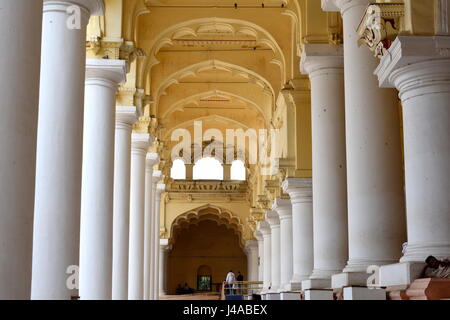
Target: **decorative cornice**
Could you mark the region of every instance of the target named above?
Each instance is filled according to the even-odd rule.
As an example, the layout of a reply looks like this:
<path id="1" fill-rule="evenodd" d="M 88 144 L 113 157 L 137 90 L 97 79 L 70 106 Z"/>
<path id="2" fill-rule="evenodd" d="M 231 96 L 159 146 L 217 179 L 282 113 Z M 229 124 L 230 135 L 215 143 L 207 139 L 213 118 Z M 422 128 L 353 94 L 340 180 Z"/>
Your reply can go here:
<path id="1" fill-rule="evenodd" d="M 357 32 L 360 37 L 358 44 L 361 45 L 366 44 L 376 57 L 380 58 L 385 55 L 395 39 L 401 33 L 404 24 L 405 8 L 403 3 L 381 3 L 370 5 L 367 9 L 362 21 L 359 26 Z"/>

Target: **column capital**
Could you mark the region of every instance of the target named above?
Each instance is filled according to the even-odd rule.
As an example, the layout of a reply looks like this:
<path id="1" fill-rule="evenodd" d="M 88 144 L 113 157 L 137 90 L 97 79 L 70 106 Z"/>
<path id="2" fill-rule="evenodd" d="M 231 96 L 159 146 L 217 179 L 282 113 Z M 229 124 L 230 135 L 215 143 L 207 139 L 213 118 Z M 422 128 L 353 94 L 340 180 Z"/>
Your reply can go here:
<path id="1" fill-rule="evenodd" d="M 384 88 L 395 87 L 403 94 L 410 89 L 424 88 L 431 84 L 437 84 L 438 80 L 444 80 L 448 79 L 448 66 L 450 58 L 450 37 L 443 37 L 399 36 L 393 43 L 386 55 L 382 57 L 380 63 L 374 73 L 378 76 L 380 87 Z M 420 77 L 420 82 L 411 80 Z M 403 96 L 402 99 L 408 99 L 408 96 Z"/>
<path id="2" fill-rule="evenodd" d="M 277 212 L 278 215 L 280 220 L 287 219 L 285 218 L 290 218 L 292 215 L 292 207 L 291 200 L 288 199 L 276 198 L 273 204 L 272 209 L 273 211 Z"/>
<path id="3" fill-rule="evenodd" d="M 126 125 L 130 128 L 136 121 L 137 123 L 137 111 L 136 107 L 132 106 L 117 106 L 116 109 L 116 127 L 120 124 Z"/>
<path id="4" fill-rule="evenodd" d="M 115 91 L 118 85 L 126 81 L 126 76 L 128 69 L 126 60 L 119 60 L 97 59 L 86 59 L 86 82 L 88 83 L 92 82 L 95 83 L 99 82 L 104 85 L 108 85 L 112 87 Z"/>
<path id="5" fill-rule="evenodd" d="M 312 178 L 288 178 L 282 183 L 282 187 L 285 193 L 287 193 L 290 195 L 292 204 L 303 202 L 312 202 Z"/>
<path id="6" fill-rule="evenodd" d="M 156 196 L 158 197 L 162 196 L 160 195 L 166 191 L 166 185 L 164 184 L 157 184 L 156 189 Z"/>
<path id="7" fill-rule="evenodd" d="M 263 241 L 263 235 L 261 231 L 257 228 L 255 232 L 254 231 L 254 236 L 257 240 L 258 241 Z M 259 227 L 259 224 L 258 225 Z"/>
<path id="8" fill-rule="evenodd" d="M 148 148 L 151 147 L 153 140 L 150 134 L 145 134 L 133 133 L 132 136 L 132 147 L 133 151 L 138 151 L 147 153 Z"/>
<path id="9" fill-rule="evenodd" d="M 169 241 L 168 239 L 160 239 L 160 249 L 166 251 L 170 250 L 170 246 Z"/>
<path id="10" fill-rule="evenodd" d="M 146 160 L 146 165 L 147 169 L 153 169 L 154 166 L 160 163 L 160 157 L 158 153 L 150 152 L 151 153 L 147 153 Z"/>
<path id="11" fill-rule="evenodd" d="M 308 74 L 310 78 L 320 74 L 320 71 L 325 71 L 327 75 L 332 71 L 343 74 L 344 69 L 343 45 L 321 44 L 306 44 L 302 53 L 301 60 L 301 72 L 304 74 Z"/>
<path id="12" fill-rule="evenodd" d="M 264 238 L 271 235 L 271 230 L 270 226 L 268 222 L 264 220 L 260 220 L 262 221 L 258 222 L 258 227 L 257 227 L 260 231 Z"/>
<path id="13" fill-rule="evenodd" d="M 163 178 L 163 176 L 162 171 L 158 170 L 153 172 L 153 178 L 152 180 L 153 184 L 157 185 Z M 155 187 L 157 187 L 156 185 Z"/>
<path id="14" fill-rule="evenodd" d="M 257 250 L 258 248 L 258 242 L 255 240 L 247 240 L 245 244 L 245 250 L 248 252 L 252 250 Z"/>
<path id="15" fill-rule="evenodd" d="M 103 0 L 44 0 L 44 7 L 46 6 L 57 5 L 64 5 L 68 7 L 70 6 L 77 5 L 89 11 L 90 15 L 95 16 L 100 16 L 104 15 L 105 11 L 105 7 L 104 2 Z"/>
<path id="16" fill-rule="evenodd" d="M 269 225 L 270 225 L 271 229 L 276 228 L 280 226 L 280 220 L 277 212 L 273 210 L 267 210 L 266 213 L 265 218 Z"/>
<path id="17" fill-rule="evenodd" d="M 367 6 L 373 1 L 371 0 L 321 0 L 321 5 L 323 10 L 329 12 L 339 12 L 340 10 L 341 14 L 342 14 L 349 9 L 356 6 Z"/>

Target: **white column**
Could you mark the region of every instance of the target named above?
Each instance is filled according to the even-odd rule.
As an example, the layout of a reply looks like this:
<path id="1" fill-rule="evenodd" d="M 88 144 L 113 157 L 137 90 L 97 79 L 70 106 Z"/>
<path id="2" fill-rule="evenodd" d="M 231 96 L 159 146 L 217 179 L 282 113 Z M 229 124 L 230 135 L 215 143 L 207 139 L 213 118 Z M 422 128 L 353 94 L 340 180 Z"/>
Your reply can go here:
<path id="1" fill-rule="evenodd" d="M 112 298 L 112 251 L 114 176 L 115 110 L 115 96 L 119 84 L 124 82 L 126 78 L 126 62 L 122 60 L 88 60 L 86 74 L 84 133 L 83 164 L 81 210 L 80 255 L 80 299 L 85 300 L 108 300 Z"/>
<path id="2" fill-rule="evenodd" d="M 69 290 L 66 284 L 68 266 L 79 265 L 79 243 L 82 167 L 84 97 L 86 53 L 85 43 L 86 39 L 86 26 L 91 15 L 100 15 L 104 13 L 103 1 L 61 0 L 55 1 L 45 0 L 44 4 L 40 99 L 37 147 L 35 213 L 34 221 L 32 299 L 69 299 L 77 294 L 76 290 Z M 69 16 L 66 10 L 75 4 L 81 7 L 81 29 L 68 29 Z"/>
<path id="3" fill-rule="evenodd" d="M 278 215 L 280 222 L 280 254 L 281 270 L 280 291 L 285 292 L 283 291 L 290 290 L 290 282 L 292 278 L 293 274 L 293 238 L 292 215 L 292 206 L 290 200 L 286 199 L 277 198 L 274 203 L 272 208 Z"/>
<path id="4" fill-rule="evenodd" d="M 280 248 L 281 250 L 280 241 L 280 221 L 276 212 L 271 210 L 267 210 L 265 218 L 269 224 L 271 229 L 271 288 L 269 292 L 273 293 L 277 293 L 280 287 L 281 277 L 281 271 Z"/>
<path id="5" fill-rule="evenodd" d="M 302 72 L 309 75 L 311 81 L 312 103 L 313 192 L 314 196 L 313 202 L 314 258 L 314 269 L 310 279 L 328 281 L 316 281 L 313 287 L 319 289 L 319 283 L 329 288 L 331 284 L 331 276 L 341 272 L 345 266 L 348 256 L 347 192 L 345 129 L 345 112 L 343 51 L 341 46 L 321 44 L 317 45 L 307 44 L 304 49 L 302 57 Z"/>
<path id="6" fill-rule="evenodd" d="M 170 248 L 168 239 L 161 239 L 160 242 L 160 260 L 159 289 L 159 297 L 167 295 L 167 268 L 168 252 Z"/>
<path id="7" fill-rule="evenodd" d="M 312 196 L 312 182 L 311 178 L 289 178 L 283 182 L 282 186 L 285 193 L 290 195 L 292 207 L 292 225 L 293 231 L 292 235 L 293 243 L 293 274 L 290 286 L 291 290 L 301 290 L 301 281 L 309 278 L 313 268 L 313 219 Z"/>
<path id="8" fill-rule="evenodd" d="M 0 151 L 0 202 L 1 206 L 0 219 L 0 300 L 12 299 L 16 300 L 29 299 L 31 290 L 31 278 L 33 227 L 32 228 L 34 201 L 36 146 L 39 96 L 40 53 L 41 45 L 42 13 L 43 1 L 15 0 L 0 0 L 0 40 L 2 51 L 0 58 L 0 69 L 2 73 L 0 80 Z M 17 34 L 26 35 L 26 40 L 17 36 Z"/>
<path id="9" fill-rule="evenodd" d="M 367 48 L 358 46 L 357 28 L 371 0 L 335 0 L 334 4 L 338 6 L 342 14 L 344 25 L 345 92 L 346 108 L 347 175 L 348 197 L 349 260 L 343 272 L 360 272 L 365 274 L 368 266 L 388 264 L 398 260 L 401 254 L 402 246 L 406 239 L 400 130 L 399 106 L 395 90 L 379 88 L 377 80 L 373 73 L 377 65 L 377 60 Z"/>
<path id="10" fill-rule="evenodd" d="M 144 223 L 145 227 L 144 236 L 144 300 L 150 300 L 150 291 L 151 277 L 150 277 L 152 266 L 151 268 L 152 240 L 153 230 L 152 217 L 154 204 L 153 175 L 154 172 L 153 167 L 160 162 L 159 155 L 156 153 L 148 153 L 146 159 L 145 187 L 145 214 Z"/>
<path id="11" fill-rule="evenodd" d="M 154 286 L 153 291 L 154 300 L 159 300 L 159 288 L 160 258 L 159 254 L 160 252 L 159 248 L 160 240 L 160 215 L 161 199 L 161 195 L 165 192 L 166 186 L 165 184 L 158 184 L 156 190 L 155 206 L 155 210 L 154 219 L 155 217 L 154 225 L 155 229 L 154 234 L 153 246 L 154 252 L 154 263 L 155 267 L 153 279 Z M 160 178 L 163 178 L 162 173 Z"/>
<path id="12" fill-rule="evenodd" d="M 258 281 L 258 242 L 255 240 L 248 240 L 246 243 L 245 251 L 247 256 L 247 281 L 254 282 Z"/>
<path id="13" fill-rule="evenodd" d="M 129 251 L 129 261 L 128 294 L 129 300 L 143 300 L 144 284 L 143 278 L 144 274 L 144 226 L 145 202 L 145 183 L 146 157 L 148 148 L 151 147 L 152 139 L 149 134 L 134 134 L 132 136 L 131 170 L 130 205 L 130 228 Z"/>
<path id="14" fill-rule="evenodd" d="M 450 256 L 450 147 L 449 139 L 450 135 L 450 60 L 447 53 L 450 46 L 450 37 L 405 37 L 401 36 L 394 42 L 387 55 L 382 60 L 376 72 L 380 79 L 380 85 L 384 87 L 395 86 L 400 92 L 403 109 L 405 159 L 406 191 L 408 242 L 406 252 L 401 261 L 406 262 L 422 262 L 430 255 L 442 258 Z"/>
<path id="15" fill-rule="evenodd" d="M 271 234 L 271 230 L 270 226 L 267 221 L 263 220 L 258 223 L 258 228 L 262 234 L 264 239 L 264 268 L 263 282 L 264 282 L 262 293 L 267 293 L 271 284 L 271 275 L 272 277 L 271 268 Z"/>
<path id="16" fill-rule="evenodd" d="M 257 240 L 258 246 L 258 276 L 257 281 L 260 282 L 264 281 L 264 240 L 263 235 L 259 229 L 257 229 L 254 235 Z"/>
<path id="17" fill-rule="evenodd" d="M 137 109 L 133 106 L 117 106 L 116 113 L 115 146 L 114 200 L 113 219 L 113 254 L 112 283 L 112 300 L 128 300 L 128 268 L 129 246 L 129 225 L 130 203 L 130 181 L 131 159 L 131 142 L 132 126 L 137 120 Z"/>

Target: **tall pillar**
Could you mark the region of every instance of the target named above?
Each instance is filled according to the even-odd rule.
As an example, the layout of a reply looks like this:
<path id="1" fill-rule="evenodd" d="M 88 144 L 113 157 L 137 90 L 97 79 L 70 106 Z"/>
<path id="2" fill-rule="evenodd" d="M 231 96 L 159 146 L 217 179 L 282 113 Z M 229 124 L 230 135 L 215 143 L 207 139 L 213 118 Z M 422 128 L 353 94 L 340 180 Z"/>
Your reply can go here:
<path id="1" fill-rule="evenodd" d="M 311 178 L 289 178 L 283 182 L 282 186 L 285 193 L 290 195 L 292 207 L 292 224 L 293 232 L 292 236 L 293 242 L 293 274 L 290 286 L 290 290 L 301 290 L 301 281 L 308 279 L 312 272 L 313 266 L 313 219 L 312 196 L 312 183 Z"/>
<path id="2" fill-rule="evenodd" d="M 276 212 L 272 210 L 266 211 L 266 215 L 265 220 L 269 223 L 271 231 L 271 289 L 268 291 L 271 293 L 277 293 L 280 287 L 281 277 L 281 271 L 280 248 L 281 250 L 280 241 L 280 221 Z"/>
<path id="3" fill-rule="evenodd" d="M 264 239 L 262 234 L 260 230 L 258 229 L 257 228 L 254 235 L 257 240 L 258 248 L 258 277 L 256 281 L 261 282 L 265 281 L 264 280 Z"/>
<path id="4" fill-rule="evenodd" d="M 116 110 L 115 149 L 114 195 L 113 224 L 113 254 L 112 285 L 112 300 L 128 300 L 128 268 L 129 246 L 129 224 L 130 202 L 130 181 L 131 159 L 131 142 L 132 126 L 137 120 L 137 109 L 133 106 L 118 106 Z"/>
<path id="5" fill-rule="evenodd" d="M 152 214 L 153 216 L 154 199 L 153 180 L 154 166 L 159 163 L 160 159 L 158 153 L 148 153 L 146 160 L 145 187 L 146 192 L 145 195 L 145 219 L 144 226 L 145 224 L 144 239 L 144 300 L 150 300 L 150 286 L 152 281 L 151 276 L 150 277 L 152 268 L 151 264 L 151 256 L 153 252 L 152 244 L 153 230 L 153 222 Z"/>
<path id="6" fill-rule="evenodd" d="M 280 291 L 290 290 L 290 282 L 292 278 L 293 274 L 293 242 L 292 211 L 291 200 L 278 198 L 275 201 L 272 209 L 277 213 L 279 218 L 280 224 L 280 263 L 281 261 Z"/>
<path id="7" fill-rule="evenodd" d="M 377 80 L 373 73 L 377 66 L 377 61 L 366 48 L 358 46 L 358 36 L 356 31 L 370 0 L 330 0 L 322 2 L 326 5 L 332 2 L 341 12 L 344 24 L 345 95 L 346 107 L 347 176 L 348 197 L 349 260 L 343 274 L 333 276 L 333 286 L 340 287 L 348 285 L 365 285 L 367 276 L 367 266 L 388 264 L 398 260 L 405 240 L 405 214 L 403 188 L 400 124 L 397 99 L 395 90 L 379 88 Z M 349 279 L 357 275 L 348 275 L 352 272 L 362 275 L 355 281 Z M 336 276 L 345 281 L 340 281 Z"/>
<path id="8" fill-rule="evenodd" d="M 149 134 L 142 134 L 132 133 L 131 171 L 130 204 L 130 220 L 129 259 L 129 278 L 128 296 L 129 300 L 142 300 L 144 291 L 144 225 L 145 203 L 145 181 L 146 159 L 147 151 L 153 141 Z"/>
<path id="9" fill-rule="evenodd" d="M 115 108 L 115 97 L 118 85 L 126 80 L 126 62 L 122 60 L 87 60 L 84 129 L 83 167 L 81 213 L 80 252 L 80 298 L 84 300 L 108 300 L 112 298 L 112 265 L 114 181 Z"/>
<path id="10" fill-rule="evenodd" d="M 36 185 L 33 254 L 32 299 L 69 299 L 77 294 L 76 290 L 69 290 L 66 284 L 68 267 L 78 265 L 79 261 L 81 189 L 82 171 L 83 128 L 86 52 L 85 44 L 86 38 L 86 27 L 91 15 L 101 15 L 104 11 L 103 1 L 99 0 L 86 1 L 78 0 L 44 0 L 40 97 L 36 167 Z M 69 16 L 66 9 L 74 5 L 79 5 L 81 9 L 81 29 L 68 28 Z"/>
<path id="11" fill-rule="evenodd" d="M 159 300 L 159 292 L 160 262 L 160 258 L 159 254 L 160 252 L 159 248 L 160 244 L 160 220 L 161 195 L 165 192 L 166 188 L 166 184 L 158 184 L 156 190 L 155 199 L 154 230 L 153 248 L 154 254 L 154 265 L 155 267 L 153 277 L 153 281 L 154 285 L 153 290 L 153 294 L 154 300 Z M 160 178 L 163 179 L 162 173 Z"/>
<path id="12" fill-rule="evenodd" d="M 271 230 L 270 226 L 267 221 L 263 220 L 258 223 L 258 228 L 262 234 L 264 239 L 264 264 L 263 271 L 264 269 L 263 279 L 264 285 L 263 283 L 263 288 L 262 293 L 267 293 L 271 284 L 271 278 L 272 274 L 271 269 L 271 241 Z"/>
<path id="13" fill-rule="evenodd" d="M 17 300 L 25 300 L 30 298 L 31 286 L 31 278 L 34 200 L 36 147 L 39 95 L 40 53 L 41 45 L 42 15 L 43 1 L 15 0 L 0 0 L 0 42 L 2 46 L 2 53 L 0 57 L 0 69 L 2 73 L 0 80 L 0 95 L 1 99 L 0 108 L 0 171 L 0 203 L 2 209 L 0 215 L 0 300 L 12 299 Z M 26 39 L 18 38 L 17 33 L 26 35 Z"/>
<path id="14" fill-rule="evenodd" d="M 309 75 L 311 82 L 312 105 L 313 183 L 313 207 L 314 217 L 313 221 L 314 241 L 314 270 L 306 287 L 318 289 L 331 288 L 331 275 L 341 273 L 348 258 L 347 190 L 346 162 L 345 127 L 345 112 L 343 50 L 342 46 L 319 44 L 321 45 L 307 44 L 304 49 L 301 61 L 302 72 Z"/>
<path id="15" fill-rule="evenodd" d="M 160 244 L 160 262 L 159 287 L 159 297 L 167 295 L 167 266 L 168 252 L 170 248 L 168 239 L 161 239 Z"/>
<path id="16" fill-rule="evenodd" d="M 395 87 L 399 90 L 403 108 L 405 159 L 406 192 L 408 243 L 402 262 L 423 262 L 430 254 L 440 258 L 450 257 L 450 149 L 450 60 L 447 53 L 450 43 L 450 37 L 417 37 L 399 36 L 389 50 L 389 54 L 383 57 L 376 71 L 382 87 Z"/>
<path id="17" fill-rule="evenodd" d="M 254 282 L 258 281 L 258 242 L 255 240 L 248 240 L 246 243 L 245 251 L 247 256 L 247 281 Z"/>

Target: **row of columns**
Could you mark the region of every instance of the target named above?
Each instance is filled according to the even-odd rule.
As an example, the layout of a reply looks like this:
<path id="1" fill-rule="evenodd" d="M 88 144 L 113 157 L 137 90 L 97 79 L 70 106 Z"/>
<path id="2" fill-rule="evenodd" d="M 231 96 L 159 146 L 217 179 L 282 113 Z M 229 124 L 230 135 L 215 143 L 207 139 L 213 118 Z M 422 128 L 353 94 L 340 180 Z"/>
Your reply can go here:
<path id="1" fill-rule="evenodd" d="M 331 9 L 340 9 L 344 23 L 344 46 L 312 44 L 305 45 L 300 69 L 311 79 L 312 108 L 313 179 L 289 178 L 282 185 L 284 192 L 290 196 L 290 200 L 276 199 L 272 209 L 267 211 L 265 219 L 259 223 L 255 234 L 259 247 L 259 280 L 264 282 L 263 293 L 285 292 L 301 289 L 323 289 L 367 285 L 368 266 L 390 267 L 403 263 L 423 263 L 427 256 L 434 255 L 441 258 L 450 256 L 450 203 L 447 195 L 450 190 L 450 145 L 447 138 L 450 134 L 450 61 L 443 52 L 450 42 L 449 37 L 398 37 L 380 64 L 366 47 L 358 47 L 356 30 L 369 2 L 365 0 L 337 0 Z M 401 128 L 398 94 L 394 87 L 398 89 L 403 109 L 403 127 Z M 402 129 L 404 136 L 404 181 L 401 137 Z M 401 258 L 403 244 L 407 241 L 406 252 Z M 419 50 L 423 53 L 419 56 L 410 54 Z"/>
<path id="2" fill-rule="evenodd" d="M 85 42 L 87 25 L 91 15 L 102 15 L 104 11 L 103 0 L 86 0 L 56 1 L 0 0 L 0 40 L 13 48 L 0 58 L 0 66 L 7 76 L 2 77 L 1 131 L 0 146 L 11 151 L 0 158 L 2 218 L 0 233 L 1 268 L 0 273 L 0 299 L 69 299 L 79 296 L 83 299 L 157 299 L 159 292 L 159 219 L 160 197 L 166 186 L 157 184 L 162 178 L 161 172 L 153 172 L 153 167 L 160 161 L 157 154 L 147 152 L 153 141 L 149 134 L 132 134 L 132 125 L 138 120 L 136 107 L 115 107 L 117 87 L 126 80 L 127 64 L 121 60 L 86 60 Z M 68 8 L 78 4 L 81 14 L 81 27 L 73 30 L 69 25 Z M 79 290 L 70 284 L 68 271 L 79 265 Z M 17 38 L 11 30 L 28 35 L 26 43 Z M 25 90 L 27 95 L 17 92 L 18 88 Z M 9 146 L 12 142 L 20 148 Z"/>

